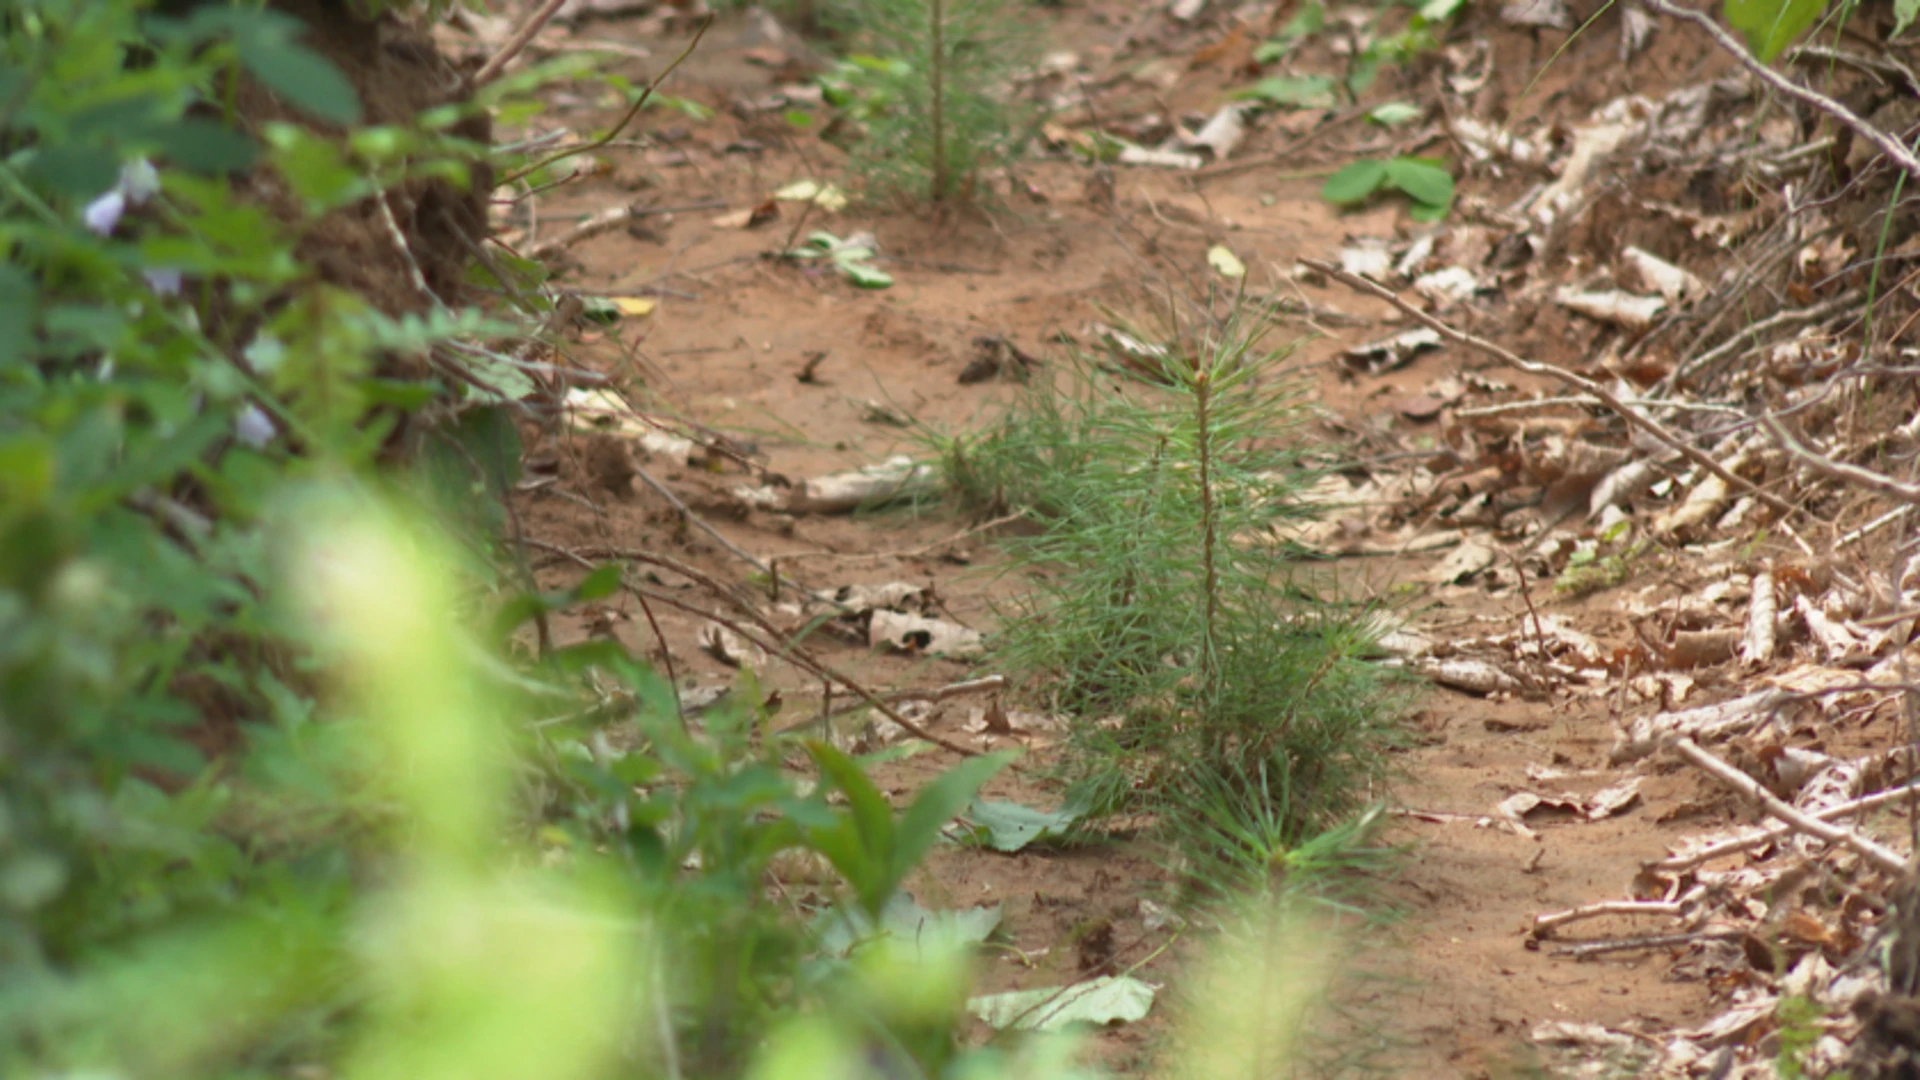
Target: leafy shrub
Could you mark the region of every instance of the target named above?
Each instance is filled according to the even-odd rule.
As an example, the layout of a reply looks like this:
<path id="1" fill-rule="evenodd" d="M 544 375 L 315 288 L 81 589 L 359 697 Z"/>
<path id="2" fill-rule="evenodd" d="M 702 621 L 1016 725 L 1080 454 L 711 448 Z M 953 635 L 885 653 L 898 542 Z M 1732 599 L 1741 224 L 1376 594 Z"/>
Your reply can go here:
<path id="1" fill-rule="evenodd" d="M 1159 385 L 1118 385 L 1083 357 L 1062 391 L 1036 386 L 986 435 L 949 446 L 948 471 L 955 485 L 975 498 L 1030 511 L 1043 525 L 1039 535 L 1011 542 L 1017 561 L 1036 581 L 1030 598 L 1002 618 L 1001 660 L 1025 673 L 1074 719 L 1070 743 L 1081 788 L 1108 810 L 1143 805 L 1176 812 L 1218 801 L 1220 784 L 1247 794 L 1277 814 L 1276 840 L 1291 843 L 1344 817 L 1369 798 L 1393 735 L 1388 696 L 1377 672 L 1359 659 L 1369 636 L 1357 613 L 1317 600 L 1283 560 L 1271 529 L 1304 511 L 1295 495 L 1306 475 L 1284 435 L 1291 415 L 1287 391 L 1272 370 L 1281 354 L 1261 347 L 1258 320 L 1243 316 L 1192 345 L 1166 344 L 1155 361 L 1129 360 Z"/>

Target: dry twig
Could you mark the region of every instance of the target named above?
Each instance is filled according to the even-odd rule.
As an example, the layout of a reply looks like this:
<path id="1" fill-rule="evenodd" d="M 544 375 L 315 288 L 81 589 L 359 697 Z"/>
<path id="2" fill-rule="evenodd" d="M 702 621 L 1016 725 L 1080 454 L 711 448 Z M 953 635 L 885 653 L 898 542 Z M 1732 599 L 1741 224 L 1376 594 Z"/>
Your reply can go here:
<path id="1" fill-rule="evenodd" d="M 1303 259 L 1301 263 L 1358 291 L 1386 301 L 1451 340 L 1474 349 L 1522 371 L 1554 378 L 1595 398 L 1632 426 L 1636 426 L 1737 490 L 1747 492 L 1785 516 L 1794 513 L 1796 508 L 1784 499 L 1735 474 L 1688 441 L 1626 403 L 1598 383 L 1553 364 L 1527 360 L 1497 344 L 1459 330 L 1402 299 L 1396 292 L 1323 261 Z"/>
<path id="2" fill-rule="evenodd" d="M 1671 743 L 1674 751 L 1691 763 L 1760 805 L 1765 812 L 1797 831 L 1831 843 L 1838 843 L 1853 849 L 1879 869 L 1895 874 L 1904 873 L 1907 860 L 1891 849 L 1857 833 L 1836 826 L 1791 806 L 1770 793 L 1751 777 L 1702 749 L 1689 738 L 1682 737 Z"/>

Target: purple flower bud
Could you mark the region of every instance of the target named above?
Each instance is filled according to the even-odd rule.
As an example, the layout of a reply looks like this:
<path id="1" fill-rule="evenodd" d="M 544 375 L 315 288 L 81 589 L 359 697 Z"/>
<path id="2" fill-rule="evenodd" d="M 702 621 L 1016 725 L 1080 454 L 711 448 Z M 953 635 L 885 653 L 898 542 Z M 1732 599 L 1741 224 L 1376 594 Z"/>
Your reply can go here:
<path id="1" fill-rule="evenodd" d="M 275 436 L 278 430 L 270 417 L 256 405 L 249 404 L 236 416 L 234 429 L 236 439 L 254 449 L 264 448 Z"/>
<path id="2" fill-rule="evenodd" d="M 83 212 L 83 220 L 87 228 L 103 237 L 111 236 L 127 206 L 125 194 L 116 189 L 103 194 L 88 205 Z"/>
<path id="3" fill-rule="evenodd" d="M 142 270 L 142 275 L 150 289 L 156 294 L 163 297 L 179 296 L 182 286 L 182 272 L 176 268 L 166 267 L 153 267 Z"/>

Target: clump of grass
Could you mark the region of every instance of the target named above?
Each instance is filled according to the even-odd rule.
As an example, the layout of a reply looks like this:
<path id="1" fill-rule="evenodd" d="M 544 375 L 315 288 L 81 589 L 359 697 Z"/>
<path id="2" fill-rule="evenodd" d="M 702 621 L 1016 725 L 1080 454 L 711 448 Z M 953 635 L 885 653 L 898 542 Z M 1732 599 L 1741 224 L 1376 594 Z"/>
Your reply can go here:
<path id="1" fill-rule="evenodd" d="M 829 98 L 837 94 L 863 133 L 849 150 L 869 196 L 938 204 L 975 198 L 983 171 L 1012 157 L 1023 130 L 1011 90 L 1012 74 L 1032 51 L 1033 31 L 998 0 L 852 0 L 846 15 L 853 25 L 849 37 L 860 50 L 829 77 Z"/>
<path id="2" fill-rule="evenodd" d="M 1211 331 L 1173 337 L 1154 367 L 1155 385 L 1116 381 L 1083 356 L 1056 386 L 1034 387 L 986 434 L 947 446 L 948 479 L 967 497 L 997 507 L 1023 509 L 1041 525 L 1037 535 L 1012 541 L 1012 554 L 1036 587 L 1002 619 L 998 658 L 1071 716 L 1068 766 L 1082 798 L 1108 811 L 1154 810 L 1193 827 L 1209 806 L 1260 807 L 1262 842 L 1278 849 L 1320 833 L 1376 799 L 1395 734 L 1392 686 L 1362 658 L 1370 643 L 1364 611 L 1324 599 L 1284 556 L 1273 526 L 1307 512 L 1298 495 L 1311 478 L 1289 433 L 1298 411 L 1276 369 L 1286 350 L 1263 347 L 1264 319 L 1244 314 Z"/>

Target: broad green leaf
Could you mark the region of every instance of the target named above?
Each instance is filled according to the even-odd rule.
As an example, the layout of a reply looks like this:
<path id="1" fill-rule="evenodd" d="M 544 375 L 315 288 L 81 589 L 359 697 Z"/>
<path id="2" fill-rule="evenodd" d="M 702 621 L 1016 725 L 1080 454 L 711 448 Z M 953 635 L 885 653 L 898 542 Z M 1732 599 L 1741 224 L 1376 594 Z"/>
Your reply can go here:
<path id="1" fill-rule="evenodd" d="M 5 327 L 6 331 L 0 331 L 0 368 L 24 361 L 31 333 L 37 288 L 34 279 L 20 268 L 9 263 L 0 263 L 0 327 Z"/>
<path id="2" fill-rule="evenodd" d="M 1450 18 L 1465 6 L 1466 0 L 1428 0 L 1419 8 L 1418 15 L 1428 23 L 1440 23 Z"/>
<path id="3" fill-rule="evenodd" d="M 236 172 L 249 168 L 257 157 L 258 147 L 246 134 L 208 118 L 188 116 L 158 129 L 153 133 L 157 148 L 171 163 L 195 172 L 213 174 Z"/>
<path id="4" fill-rule="evenodd" d="M 1061 839 L 1067 836 L 1084 813 L 1084 808 L 1071 803 L 1054 812 L 1044 812 L 1021 804 L 1001 801 L 976 800 L 967 807 L 963 816 L 990 847 L 1004 853 L 1017 852 L 1033 843 Z"/>
<path id="5" fill-rule="evenodd" d="M 361 104 L 353 87 L 332 63 L 304 46 L 274 34 L 253 32 L 240 34 L 236 43 L 241 60 L 251 74 L 293 106 L 319 119 L 343 125 L 358 123 L 362 116 Z"/>
<path id="6" fill-rule="evenodd" d="M 1827 0 L 1724 0 L 1723 13 L 1729 25 L 1742 32 L 1749 47 L 1762 62 L 1770 62 L 1803 31 L 1817 21 L 1827 8 Z M 1912 18 L 1900 19 L 1902 27 Z M 1896 7 L 1896 19 L 1901 18 Z M 1905 0 L 1910 6 L 1914 0 Z"/>
<path id="7" fill-rule="evenodd" d="M 1012 760 L 1012 753 L 1000 752 L 967 759 L 954 766 L 923 789 L 899 820 L 892 862 L 895 877 L 903 879 L 934 844 L 944 826 L 965 808 L 982 786 Z"/>
<path id="8" fill-rule="evenodd" d="M 1323 199 L 1336 205 L 1345 206 L 1358 204 L 1372 195 L 1387 178 L 1386 164 L 1377 160 L 1363 160 L 1344 167 L 1327 180 L 1323 186 L 1321 194 Z"/>
<path id="9" fill-rule="evenodd" d="M 1143 1019 L 1154 1005 L 1155 989 L 1149 984 L 1128 976 L 1103 976 L 1067 988 L 1055 987 L 980 996 L 968 1000 L 968 1011 L 994 1028 L 1052 1032 L 1082 1024 L 1100 1026 Z"/>
<path id="10" fill-rule="evenodd" d="M 1914 22 L 1916 15 L 1920 15 L 1920 0 L 1894 0 L 1894 10 L 1896 17 L 1896 25 L 1893 36 L 1897 36 L 1902 33 Z"/>
<path id="11" fill-rule="evenodd" d="M 605 563 L 593 571 L 574 588 L 573 593 L 576 600 L 584 602 L 590 602 L 602 599 L 614 593 L 621 586 L 623 567 L 617 563 Z"/>
<path id="12" fill-rule="evenodd" d="M 1333 102 L 1333 80 L 1323 76 L 1274 76 L 1262 80 L 1233 94 L 1238 99 L 1258 99 L 1282 106 L 1304 108 L 1330 106 Z"/>
<path id="13" fill-rule="evenodd" d="M 1406 101 L 1395 101 L 1385 103 L 1372 109 L 1368 114 L 1369 119 L 1384 126 L 1393 126 L 1414 120 L 1422 114 L 1420 108 Z"/>
<path id="14" fill-rule="evenodd" d="M 846 795 L 852 819 L 865 852 L 883 859 L 894 846 L 895 833 L 892 808 L 880 791 L 845 754 L 825 742 L 811 739 L 806 746 L 821 770 L 823 778 Z"/>
<path id="15" fill-rule="evenodd" d="M 1415 201 L 1410 204 L 1408 211 L 1409 217 L 1416 221 L 1424 223 L 1433 223 L 1443 220 L 1446 216 L 1450 209 L 1450 205 L 1432 204 Z"/>
<path id="16" fill-rule="evenodd" d="M 1406 194 L 1416 202 L 1439 208 L 1442 213 L 1450 206 L 1454 195 L 1454 180 L 1445 169 L 1424 160 L 1406 157 L 1398 157 L 1385 162 L 1385 182 Z"/>

